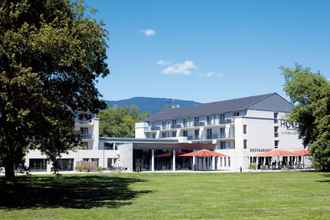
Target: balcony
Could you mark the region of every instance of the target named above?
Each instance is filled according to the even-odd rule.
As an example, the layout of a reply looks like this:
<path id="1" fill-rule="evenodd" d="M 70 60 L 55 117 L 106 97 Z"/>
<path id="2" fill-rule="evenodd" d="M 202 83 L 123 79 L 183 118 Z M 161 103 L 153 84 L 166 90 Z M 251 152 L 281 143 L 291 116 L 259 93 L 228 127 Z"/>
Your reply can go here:
<path id="1" fill-rule="evenodd" d="M 173 124 L 172 126 L 171 124 L 171 129 L 183 128 L 182 127 L 182 125 L 180 124 Z"/>
<path id="2" fill-rule="evenodd" d="M 227 136 L 227 137 L 223 134 L 211 134 L 213 135 L 209 135 L 205 138 L 208 139 L 231 139 L 235 137 L 233 137 Z"/>
<path id="3" fill-rule="evenodd" d="M 187 139 L 190 140 L 199 140 L 200 139 L 199 136 L 187 136 Z"/>
<path id="4" fill-rule="evenodd" d="M 88 139 L 92 139 L 92 135 L 90 134 L 80 134 L 80 138 L 84 140 Z"/>
<path id="5" fill-rule="evenodd" d="M 194 126 L 205 126 L 205 122 L 201 122 L 195 121 L 194 124 Z"/>
<path id="6" fill-rule="evenodd" d="M 233 121 L 233 119 L 229 118 L 225 119 L 221 120 L 220 119 L 219 124 L 226 124 L 234 122 Z"/>
<path id="7" fill-rule="evenodd" d="M 151 126 L 150 130 L 151 128 L 151 131 L 157 131 L 162 129 L 158 126 Z"/>

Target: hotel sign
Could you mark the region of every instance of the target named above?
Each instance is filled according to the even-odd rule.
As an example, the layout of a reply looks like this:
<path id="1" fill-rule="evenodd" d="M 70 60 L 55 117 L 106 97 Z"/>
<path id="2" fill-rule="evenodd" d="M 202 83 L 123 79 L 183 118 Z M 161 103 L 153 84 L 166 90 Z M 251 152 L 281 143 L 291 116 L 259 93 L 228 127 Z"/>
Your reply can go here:
<path id="1" fill-rule="evenodd" d="M 289 121 L 284 119 L 280 119 L 279 122 L 280 122 L 280 126 L 281 128 L 285 128 L 287 130 L 284 132 L 281 133 L 283 134 L 297 134 L 297 131 L 299 127 L 298 123 L 294 122 L 289 122 Z"/>
<path id="2" fill-rule="evenodd" d="M 284 119 L 280 119 L 280 125 L 282 128 L 286 128 L 288 130 L 297 130 L 299 126 L 298 127 L 298 123 L 293 122 L 289 122 L 289 121 Z"/>

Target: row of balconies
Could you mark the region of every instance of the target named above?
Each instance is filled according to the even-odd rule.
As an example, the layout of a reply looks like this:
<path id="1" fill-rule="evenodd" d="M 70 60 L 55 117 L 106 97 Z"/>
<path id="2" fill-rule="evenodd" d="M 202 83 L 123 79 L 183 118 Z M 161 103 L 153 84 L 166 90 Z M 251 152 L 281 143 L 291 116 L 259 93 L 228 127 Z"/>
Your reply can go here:
<path id="1" fill-rule="evenodd" d="M 211 136 L 207 136 L 204 138 L 202 138 L 198 136 L 187 136 L 187 139 L 190 140 L 202 140 L 207 139 L 205 140 L 220 139 L 234 139 L 234 136 L 227 136 L 227 137 L 224 135 L 213 135 Z"/>
<path id="2" fill-rule="evenodd" d="M 202 127 L 207 126 L 222 125 L 230 123 L 234 122 L 233 121 L 233 120 L 229 118 L 224 120 L 223 120 L 218 123 L 215 123 L 211 121 L 202 122 L 198 122 L 196 121 L 192 123 L 182 124 L 175 124 L 165 125 L 159 126 L 153 125 L 150 127 L 149 127 L 148 131 L 168 130 L 172 129 L 187 128 Z"/>

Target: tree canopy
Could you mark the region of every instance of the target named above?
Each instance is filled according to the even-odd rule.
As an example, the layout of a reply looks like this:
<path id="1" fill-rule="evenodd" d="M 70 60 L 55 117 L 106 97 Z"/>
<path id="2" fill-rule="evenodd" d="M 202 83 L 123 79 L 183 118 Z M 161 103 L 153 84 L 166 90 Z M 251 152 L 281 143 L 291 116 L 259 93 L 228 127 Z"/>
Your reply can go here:
<path id="1" fill-rule="evenodd" d="M 101 111 L 98 115 L 100 122 L 100 135 L 110 137 L 134 137 L 135 123 L 144 120 L 148 114 L 140 112 L 137 108 L 133 107 L 129 108 L 116 108 L 110 107 L 105 110 Z"/>
<path id="2" fill-rule="evenodd" d="M 85 9 L 82 1 L 74 2 L 67 0 L 5 0 L 0 2 L 0 159 L 5 164 L 6 176 L 13 176 L 14 165 L 21 162 L 28 149 L 35 148 L 39 149 L 46 153 L 50 158 L 54 158 L 78 143 L 77 136 L 73 131 L 74 121 L 74 112 L 79 111 L 85 111 L 96 112 L 106 105 L 99 99 L 100 95 L 95 86 L 98 77 L 104 77 L 110 73 L 106 61 L 107 57 L 106 53 L 107 45 L 106 31 L 103 26 L 92 17 Z"/>
<path id="3" fill-rule="evenodd" d="M 290 120 L 297 122 L 299 125 L 299 132 L 300 136 L 303 140 L 304 145 L 310 147 L 313 158 L 314 165 L 321 170 L 330 170 L 330 84 L 328 80 L 319 73 L 312 72 L 309 68 L 305 68 L 297 64 L 294 68 L 282 68 L 284 76 L 286 81 L 284 89 L 287 94 L 291 99 L 295 106 L 290 116 Z"/>

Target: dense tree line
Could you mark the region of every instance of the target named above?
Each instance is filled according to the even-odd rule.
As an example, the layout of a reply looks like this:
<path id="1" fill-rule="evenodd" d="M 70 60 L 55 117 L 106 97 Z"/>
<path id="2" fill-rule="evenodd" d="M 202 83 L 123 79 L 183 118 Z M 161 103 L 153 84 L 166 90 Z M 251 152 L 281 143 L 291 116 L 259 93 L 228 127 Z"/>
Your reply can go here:
<path id="1" fill-rule="evenodd" d="M 135 123 L 144 120 L 148 115 L 148 113 L 139 112 L 138 108 L 133 107 L 127 108 L 116 108 L 110 107 L 105 110 L 99 113 L 98 116 L 100 120 L 100 135 L 108 137 L 134 137 L 134 133 Z"/>

